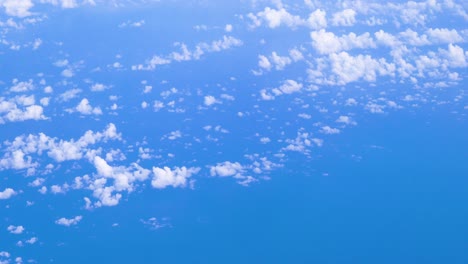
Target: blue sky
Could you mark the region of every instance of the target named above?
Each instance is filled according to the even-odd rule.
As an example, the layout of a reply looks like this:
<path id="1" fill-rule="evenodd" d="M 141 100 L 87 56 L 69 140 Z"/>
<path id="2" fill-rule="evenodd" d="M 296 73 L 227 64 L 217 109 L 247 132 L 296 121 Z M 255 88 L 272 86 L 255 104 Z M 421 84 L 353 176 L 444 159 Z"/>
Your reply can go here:
<path id="1" fill-rule="evenodd" d="M 378 1 L 250 0 L 229 1 L 127 0 L 0 0 L 0 263 L 443 263 L 467 263 L 468 146 L 467 125 L 468 7 L 464 1 L 444 0 L 382 2 Z"/>

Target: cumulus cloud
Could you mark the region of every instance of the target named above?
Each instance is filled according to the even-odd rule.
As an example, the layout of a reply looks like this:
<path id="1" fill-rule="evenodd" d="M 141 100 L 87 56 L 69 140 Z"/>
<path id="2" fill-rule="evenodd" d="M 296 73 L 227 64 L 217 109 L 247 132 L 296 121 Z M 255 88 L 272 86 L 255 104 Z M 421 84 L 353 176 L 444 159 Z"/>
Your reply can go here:
<path id="1" fill-rule="evenodd" d="M 70 219 L 65 218 L 61 218 L 55 221 L 56 224 L 69 227 L 69 226 L 76 225 L 81 221 L 83 217 L 81 215 Z"/>
<path id="2" fill-rule="evenodd" d="M 22 96 L 17 96 L 13 98 L 7 99 L 0 97 L 0 124 L 7 122 L 5 121 L 14 122 L 19 122 L 29 120 L 42 120 L 47 119 L 43 113 L 44 110 L 42 106 L 38 105 L 35 105 L 35 99 L 33 95 L 29 96 Z"/>
<path id="3" fill-rule="evenodd" d="M 4 0 L 0 2 L 3 7 L 4 7 L 5 11 L 6 14 L 10 16 L 21 17 L 26 17 L 32 15 L 32 14 L 29 10 L 34 6 L 33 2 L 30 0 Z"/>
<path id="4" fill-rule="evenodd" d="M 184 43 L 175 43 L 175 47 L 179 47 L 180 51 L 175 51 L 165 56 L 155 55 L 144 64 L 134 65 L 132 66 L 132 70 L 154 70 L 159 66 L 169 64 L 175 62 L 189 61 L 194 60 L 198 60 L 206 53 L 210 53 L 219 52 L 243 45 L 243 43 L 241 40 L 231 36 L 223 36 L 222 39 L 212 41 L 211 43 L 201 42 L 196 45 L 195 48 L 191 49 Z"/>
<path id="5" fill-rule="evenodd" d="M 27 81 L 23 82 L 20 82 L 16 79 L 13 80 L 13 85 L 10 89 L 11 92 L 24 92 L 33 90 L 35 87 L 32 80 Z"/>
<path id="6" fill-rule="evenodd" d="M 249 175 L 245 175 L 247 168 L 238 162 L 234 162 L 226 161 L 225 162 L 219 163 L 213 166 L 210 166 L 210 175 L 213 177 L 232 177 L 237 180 L 237 183 L 247 187 L 250 183 L 259 181 L 253 177 Z"/>
<path id="7" fill-rule="evenodd" d="M 13 196 L 17 194 L 16 193 L 13 189 L 9 188 L 7 188 L 3 191 L 0 191 L 0 200 L 4 200 L 9 199 Z"/>
<path id="8" fill-rule="evenodd" d="M 18 226 L 10 225 L 7 227 L 7 231 L 8 231 L 12 234 L 22 234 L 24 231 L 26 229 L 22 226 Z"/>
<path id="9" fill-rule="evenodd" d="M 206 106 L 210 106 L 214 104 L 219 103 L 219 102 L 214 96 L 208 95 L 209 96 L 205 96 L 204 99 L 204 103 Z"/>
<path id="10" fill-rule="evenodd" d="M 90 89 L 94 92 L 103 91 L 109 88 L 109 87 L 103 84 L 99 83 L 96 83 L 92 85 Z"/>
<path id="11" fill-rule="evenodd" d="M 110 123 L 104 131 L 100 132 L 87 131 L 84 135 L 77 140 L 70 140 L 68 141 L 50 137 L 42 133 L 35 135 L 25 135 L 16 137 L 12 142 L 6 142 L 7 148 L 4 150 L 5 154 L 0 159 L 0 170 L 9 169 L 21 170 L 24 169 L 34 168 L 38 166 L 38 162 L 33 162 L 31 155 L 46 153 L 49 157 L 58 162 L 61 162 L 69 160 L 78 160 L 83 158 L 86 153 L 93 153 L 89 148 L 90 145 L 96 144 L 102 141 L 113 140 L 120 140 L 121 136 L 117 131 L 115 125 Z"/>
<path id="12" fill-rule="evenodd" d="M 80 101 L 80 102 L 75 108 L 76 111 L 84 115 L 101 115 L 102 113 L 102 111 L 100 107 L 92 107 L 90 104 L 88 99 L 86 98 L 85 98 Z"/>
<path id="13" fill-rule="evenodd" d="M 210 168 L 210 172 L 211 176 L 227 177 L 230 176 L 241 175 L 241 174 L 244 170 L 243 166 L 240 163 L 236 162 L 234 163 L 227 161 L 223 162 L 216 165 Z"/>
<path id="14" fill-rule="evenodd" d="M 351 26 L 355 24 L 356 20 L 355 15 L 356 17 L 356 11 L 355 11 L 352 9 L 346 9 L 344 10 L 333 14 L 332 22 L 334 26 Z"/>
<path id="15" fill-rule="evenodd" d="M 326 134 L 339 134 L 340 132 L 340 130 L 336 128 L 333 128 L 329 126 L 323 126 L 320 130 L 321 133 Z"/>
<path id="16" fill-rule="evenodd" d="M 337 36 L 332 32 L 328 32 L 322 29 L 318 31 L 312 31 L 310 34 L 312 40 L 312 44 L 316 51 L 321 54 L 326 54 L 337 53 L 341 51 L 345 51 L 353 49 L 357 49 L 375 48 L 376 45 L 369 32 L 358 35 L 352 32 L 347 35 Z"/>
<path id="17" fill-rule="evenodd" d="M 316 30 L 319 29 L 326 28 L 327 26 L 326 11 L 319 9 L 317 9 L 309 15 L 309 18 L 307 19 L 307 23 L 309 27 Z"/>
<path id="18" fill-rule="evenodd" d="M 200 170 L 200 168 L 192 167 L 188 168 L 184 167 L 176 167 L 173 169 L 168 168 L 170 167 L 165 167 L 161 168 L 157 167 L 153 167 L 153 178 L 151 183 L 154 188 L 161 189 L 171 186 L 175 188 L 178 187 L 186 187 L 188 180 L 193 174 L 197 174 Z"/>
<path id="19" fill-rule="evenodd" d="M 296 138 L 291 139 L 287 139 L 284 141 L 288 144 L 287 146 L 282 148 L 281 150 L 284 151 L 288 151 L 299 152 L 305 155 L 309 155 L 310 151 L 310 148 L 314 146 L 321 147 L 323 144 L 323 140 L 318 138 L 313 138 L 311 134 L 302 130 L 301 130 L 297 132 L 297 134 Z"/>
<path id="20" fill-rule="evenodd" d="M 336 121 L 337 123 L 341 123 L 347 125 L 355 125 L 358 124 L 354 121 L 353 121 L 351 117 L 347 116 L 339 116 L 337 120 Z"/>
<path id="21" fill-rule="evenodd" d="M 264 22 L 269 28 L 274 29 L 283 26 L 289 27 L 294 29 L 300 26 L 308 27 L 314 29 L 319 29 L 327 27 L 326 11 L 319 9 L 317 9 L 311 13 L 307 19 L 301 17 L 297 15 L 294 15 L 289 12 L 280 4 L 277 8 L 273 8 L 267 7 L 264 10 L 257 13 L 256 14 L 250 13 L 246 16 L 251 20 L 250 28 L 255 28 L 261 26 Z"/>

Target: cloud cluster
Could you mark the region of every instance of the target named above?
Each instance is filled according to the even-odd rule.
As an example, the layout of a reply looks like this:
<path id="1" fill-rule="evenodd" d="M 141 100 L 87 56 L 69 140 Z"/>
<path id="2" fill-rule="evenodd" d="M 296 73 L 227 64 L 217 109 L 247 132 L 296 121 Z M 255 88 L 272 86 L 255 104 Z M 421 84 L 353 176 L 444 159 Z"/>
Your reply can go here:
<path id="1" fill-rule="evenodd" d="M 229 49 L 243 45 L 243 43 L 241 40 L 231 36 L 223 36 L 222 39 L 213 41 L 209 43 L 202 42 L 197 44 L 194 49 L 190 50 L 185 43 L 175 43 L 175 46 L 179 47 L 180 51 L 176 51 L 169 54 L 170 55 L 162 56 L 155 55 L 144 64 L 134 65 L 132 66 L 132 70 L 154 70 L 159 66 L 169 64 L 175 62 L 189 61 L 194 60 L 198 60 L 206 53 L 220 52 L 220 51 Z"/>

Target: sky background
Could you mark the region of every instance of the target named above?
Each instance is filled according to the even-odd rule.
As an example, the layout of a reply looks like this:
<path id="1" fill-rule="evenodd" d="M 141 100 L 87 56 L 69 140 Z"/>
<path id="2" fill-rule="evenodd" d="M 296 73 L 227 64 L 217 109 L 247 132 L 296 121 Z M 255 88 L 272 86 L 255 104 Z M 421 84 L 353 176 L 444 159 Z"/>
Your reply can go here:
<path id="1" fill-rule="evenodd" d="M 468 141 L 467 130 L 468 6 L 464 1 L 444 0 L 382 2 L 378 1 L 250 0 L 226 1 L 132 0 L 0 0 L 0 263 L 415 263 L 468 263 Z"/>

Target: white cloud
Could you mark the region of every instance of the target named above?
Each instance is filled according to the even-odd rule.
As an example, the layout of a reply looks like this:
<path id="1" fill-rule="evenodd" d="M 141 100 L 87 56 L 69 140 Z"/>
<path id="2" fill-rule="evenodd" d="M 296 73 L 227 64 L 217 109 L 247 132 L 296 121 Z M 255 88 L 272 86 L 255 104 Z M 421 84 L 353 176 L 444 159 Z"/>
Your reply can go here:
<path id="1" fill-rule="evenodd" d="M 211 43 L 201 42 L 197 44 L 193 50 L 190 50 L 185 43 L 175 43 L 175 46 L 179 47 L 181 51 L 175 51 L 166 56 L 162 56 L 156 55 L 154 56 L 144 64 L 135 65 L 131 66 L 132 70 L 154 70 L 158 65 L 162 65 L 169 64 L 173 62 L 180 62 L 185 61 L 198 60 L 206 53 L 220 52 L 221 51 L 230 49 L 234 47 L 242 46 L 243 42 L 239 39 L 235 38 L 231 36 L 223 36 L 223 38 L 218 40 L 212 41 Z"/>
<path id="2" fill-rule="evenodd" d="M 30 0 L 3 0 L 1 3 L 2 5 L 5 9 L 6 14 L 10 16 L 22 17 L 26 17 L 32 15 L 32 13 L 28 10 L 30 9 L 34 6 L 33 2 Z"/>
<path id="3" fill-rule="evenodd" d="M 69 63 L 70 62 L 66 59 L 62 59 L 64 60 L 58 60 L 54 62 L 54 66 L 60 67 L 64 67 L 68 65 Z"/>
<path id="4" fill-rule="evenodd" d="M 187 184 L 187 179 L 191 177 L 193 174 L 197 174 L 200 170 L 200 168 L 190 167 L 191 168 L 181 167 L 175 167 L 173 170 L 168 167 L 161 168 L 157 167 L 153 167 L 153 172 L 154 176 L 151 183 L 154 188 L 161 189 L 171 186 L 175 188 L 178 187 L 185 187 Z"/>
<path id="5" fill-rule="evenodd" d="M 152 217 L 147 220 L 143 220 L 143 219 L 140 220 L 143 224 L 147 226 L 152 230 L 156 230 L 161 228 L 170 227 L 171 227 L 171 224 L 167 221 L 170 219 L 166 218 L 162 218 L 161 221 L 154 217 Z"/>
<path id="6" fill-rule="evenodd" d="M 314 144 L 320 148 L 323 144 L 323 140 L 318 138 L 312 138 L 310 133 L 299 130 L 295 139 L 287 139 L 284 141 L 288 144 L 287 146 L 282 148 L 281 150 L 284 151 L 290 151 L 303 153 L 305 155 L 309 155 L 310 151 L 309 149 L 314 146 Z"/>
<path id="7" fill-rule="evenodd" d="M 372 38 L 368 32 L 358 35 L 352 32 L 347 35 L 343 35 L 340 37 L 336 36 L 333 32 L 328 32 L 323 29 L 317 31 L 312 31 L 310 34 L 312 41 L 312 45 L 318 53 L 322 54 L 326 54 L 337 53 L 341 51 L 345 51 L 358 48 L 361 49 L 374 48 L 376 47 L 375 43 Z"/>
<path id="8" fill-rule="evenodd" d="M 13 83 L 14 84 L 10 89 L 10 91 L 13 92 L 24 92 L 33 90 L 35 88 L 32 80 L 30 80 L 26 82 L 18 82 L 18 80 L 14 78 Z"/>
<path id="9" fill-rule="evenodd" d="M 62 76 L 68 78 L 70 78 L 74 76 L 74 73 L 72 69 L 64 69 L 61 73 Z"/>
<path id="10" fill-rule="evenodd" d="M 320 130 L 321 133 L 326 134 L 339 134 L 340 132 L 340 130 L 336 128 L 332 128 L 329 126 L 323 126 Z"/>
<path id="11" fill-rule="evenodd" d="M 82 90 L 80 89 L 78 89 L 74 88 L 76 89 L 71 89 L 63 93 L 59 96 L 60 100 L 65 102 L 77 97 L 80 92 L 81 94 Z"/>
<path id="12" fill-rule="evenodd" d="M 105 160 L 98 156 L 97 155 L 94 159 L 94 165 L 96 168 L 99 175 L 106 177 L 111 177 L 113 174 L 113 168 L 107 164 L 107 163 Z"/>
<path id="13" fill-rule="evenodd" d="M 294 62 L 300 61 L 304 59 L 304 57 L 302 53 L 302 52 L 297 49 L 293 48 L 295 49 L 291 49 L 289 52 L 290 57 L 291 57 Z"/>
<path id="14" fill-rule="evenodd" d="M 354 25 L 356 21 L 355 17 L 357 12 L 352 9 L 345 9 L 345 10 L 333 14 L 333 18 L 332 19 L 333 25 L 338 26 L 350 26 Z"/>
<path id="15" fill-rule="evenodd" d="M 38 240 L 38 238 L 37 237 L 33 237 L 25 241 L 27 244 L 35 244 Z M 19 260 L 18 259 L 18 258 L 15 259 L 16 263 L 21 263 L 21 261 L 18 261 L 21 260 L 21 258 L 19 258 Z"/>
<path id="16" fill-rule="evenodd" d="M 347 125 L 354 125 L 358 124 L 354 121 L 348 116 L 339 116 L 339 118 L 335 121 L 338 123 L 346 124 Z"/>
<path id="17" fill-rule="evenodd" d="M 82 216 L 81 215 L 70 219 L 65 218 L 61 218 L 55 221 L 56 224 L 65 226 L 69 227 L 68 226 L 76 225 L 82 220 Z"/>
<path id="18" fill-rule="evenodd" d="M 303 85 L 293 80 L 287 80 L 277 89 L 282 92 L 280 93 L 289 94 L 297 92 L 298 92 L 302 89 Z M 275 90 L 274 91 L 276 94 Z"/>
<path id="19" fill-rule="evenodd" d="M 96 83 L 92 85 L 90 89 L 92 89 L 90 90 L 96 92 L 99 91 L 103 91 L 109 88 L 109 87 L 103 84 L 99 83 Z"/>
<path id="20" fill-rule="evenodd" d="M 213 177 L 232 177 L 237 180 L 237 183 L 244 186 L 248 186 L 250 183 L 258 181 L 257 179 L 253 177 L 248 175 L 244 175 L 248 167 L 243 166 L 239 162 L 235 162 L 225 161 L 214 166 L 210 166 L 210 175 Z"/>
<path id="21" fill-rule="evenodd" d="M 278 70 L 283 70 L 285 67 L 286 66 L 292 63 L 292 60 L 287 56 L 279 56 L 276 52 L 272 52 L 271 57 L 270 55 L 271 60 L 275 66 L 275 69 Z"/>
<path id="22" fill-rule="evenodd" d="M 396 69 L 395 65 L 391 63 L 387 63 L 385 59 L 380 59 L 378 60 L 373 58 L 369 55 L 364 55 L 352 56 L 345 52 L 342 52 L 338 54 L 333 53 L 330 56 L 331 69 L 336 79 L 330 83 L 342 85 L 362 79 L 369 82 L 373 82 L 376 81 L 377 76 L 390 76 L 394 75 Z"/>
<path id="23" fill-rule="evenodd" d="M 279 96 L 285 94 L 290 94 L 298 92 L 303 88 L 303 84 L 297 82 L 293 80 L 285 80 L 282 85 L 277 88 L 275 88 L 271 89 L 271 93 L 267 92 L 267 90 L 265 89 L 260 90 L 260 95 L 263 101 L 264 100 L 274 100 L 275 96 Z"/>
<path id="24" fill-rule="evenodd" d="M 290 14 L 290 13 L 283 8 L 279 9 L 272 9 L 268 7 L 266 7 L 263 11 L 259 12 L 256 16 L 261 19 L 267 23 L 268 27 L 273 28 L 279 27 L 283 24 L 289 27 L 296 27 L 302 24 L 303 24 L 303 20 L 298 16 Z"/>
<path id="25" fill-rule="evenodd" d="M 22 136 L 16 137 L 14 141 L 6 143 L 8 147 L 6 148 L 4 156 L 0 160 L 0 170 L 7 169 L 13 169 L 18 170 L 38 167 L 38 163 L 32 161 L 31 154 L 41 154 L 45 151 L 49 157 L 58 162 L 61 162 L 69 160 L 77 160 L 82 159 L 85 154 L 89 151 L 88 147 L 101 141 L 114 140 L 121 140 L 121 135 L 117 133 L 115 125 L 110 123 L 104 131 L 98 132 L 87 131 L 84 135 L 77 140 L 73 140 L 67 141 L 49 137 L 44 134 Z"/>
<path id="26" fill-rule="evenodd" d="M 93 114 L 96 115 L 100 115 L 102 114 L 102 110 L 98 107 L 94 107 L 94 108 L 90 105 L 88 100 L 89 99 L 85 98 L 80 101 L 80 103 L 76 106 L 75 110 L 80 113 L 84 115 L 89 115 Z"/>
<path id="27" fill-rule="evenodd" d="M 318 9 L 317 9 L 309 15 L 309 17 L 307 20 L 307 25 L 311 28 L 316 30 L 319 29 L 326 28 L 327 26 L 326 13 L 324 10 Z"/>
<path id="28" fill-rule="evenodd" d="M 430 28 L 426 32 L 430 40 L 434 43 L 442 43 L 447 44 L 451 43 L 452 44 L 463 41 L 463 38 L 458 34 L 457 30 L 453 29 L 450 30 L 446 28 L 436 28 L 434 29 Z"/>
<path id="29" fill-rule="evenodd" d="M 244 170 L 243 166 L 240 163 L 236 162 L 233 163 L 228 161 L 226 161 L 222 163 L 218 163 L 217 165 L 211 167 L 210 170 L 210 175 L 214 177 L 214 176 L 225 177 L 236 176 L 241 176 Z"/>
<path id="30" fill-rule="evenodd" d="M 12 234 L 22 234 L 24 232 L 25 228 L 22 226 L 17 226 L 11 225 L 7 227 L 7 231 L 8 231 Z"/>
<path id="31" fill-rule="evenodd" d="M 210 106 L 214 104 L 219 103 L 219 102 L 214 96 L 208 95 L 209 96 L 205 96 L 204 99 L 204 103 L 206 106 Z"/>
<path id="32" fill-rule="evenodd" d="M 167 139 L 171 140 L 175 140 L 181 137 L 182 137 L 182 133 L 178 130 L 170 132 L 167 136 Z"/>
<path id="33" fill-rule="evenodd" d="M 145 20 L 141 20 L 137 21 L 128 21 L 124 22 L 119 25 L 120 28 L 131 27 L 137 28 L 139 27 L 143 27 L 141 26 L 145 25 Z"/>
<path id="34" fill-rule="evenodd" d="M 267 57 L 263 55 L 259 55 L 259 60 L 258 65 L 261 69 L 269 71 L 272 67 L 272 65 L 268 58 Z"/>
<path id="35" fill-rule="evenodd" d="M 6 119 L 11 122 L 16 122 L 28 120 L 43 120 L 47 118 L 43 115 L 43 107 L 38 105 L 32 105 L 27 107 L 23 110 L 19 109 L 14 109 L 7 113 L 4 117 Z"/>
<path id="36" fill-rule="evenodd" d="M 455 45 L 449 44 L 448 49 L 446 50 L 440 50 L 440 51 L 445 57 L 448 61 L 449 66 L 454 67 L 466 67 L 468 64 L 467 65 L 467 60 L 468 54 L 466 55 L 465 56 L 465 52 L 462 47 Z"/>
<path id="37" fill-rule="evenodd" d="M 0 193 L 0 200 L 3 200 L 10 199 L 13 195 L 17 195 L 16 194 L 15 190 L 14 190 L 10 188 L 7 188 L 1 192 Z"/>

